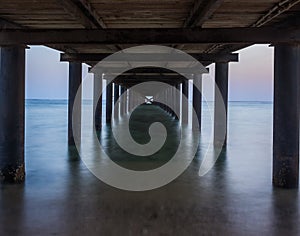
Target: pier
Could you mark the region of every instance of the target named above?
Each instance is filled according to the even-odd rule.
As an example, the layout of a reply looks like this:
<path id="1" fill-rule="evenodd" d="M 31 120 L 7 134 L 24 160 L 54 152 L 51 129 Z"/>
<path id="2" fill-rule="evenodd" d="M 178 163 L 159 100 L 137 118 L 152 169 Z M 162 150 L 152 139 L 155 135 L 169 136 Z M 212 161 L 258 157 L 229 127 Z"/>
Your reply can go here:
<path id="1" fill-rule="evenodd" d="M 140 115 L 147 111 L 162 115 L 171 128 L 189 125 L 193 127 L 191 131 L 201 133 L 203 126 L 201 119 L 203 114 L 202 81 L 202 72 L 192 70 L 191 62 L 182 54 L 174 56 L 173 52 L 130 52 L 120 56 L 118 60 L 112 59 L 112 64 L 97 70 L 97 63 L 122 50 L 139 45 L 160 45 L 182 51 L 201 63 L 205 67 L 215 64 L 215 97 L 213 124 L 214 145 L 222 149 L 221 156 L 227 156 L 229 112 L 228 107 L 228 93 L 230 82 L 230 64 L 239 62 L 238 50 L 257 44 L 268 44 L 274 48 L 274 88 L 273 119 L 269 119 L 273 126 L 272 167 L 269 179 L 275 189 L 288 189 L 292 191 L 299 188 L 299 134 L 300 60 L 300 0 L 245 1 L 200 0 L 176 1 L 158 1 L 52 0 L 41 1 L 1 0 L 0 9 L 0 180 L 5 185 L 18 182 L 20 189 L 26 178 L 26 162 L 24 153 L 25 145 L 25 69 L 26 63 L 25 52 L 32 45 L 42 45 L 61 51 L 60 62 L 69 62 L 69 78 L 67 128 L 66 135 L 70 149 L 75 148 L 74 128 L 81 134 L 81 108 L 76 108 L 77 116 L 73 117 L 74 103 L 78 90 L 81 101 L 82 64 L 86 62 L 94 76 L 93 124 L 98 134 L 108 137 L 111 133 L 110 129 L 113 122 L 134 112 Z M 136 85 L 150 81 L 164 83 L 175 89 L 154 92 L 148 97 L 136 97 L 132 88 Z M 166 61 L 168 65 L 167 69 L 156 66 L 143 67 L 130 65 L 145 62 L 154 65 L 158 65 Z M 191 193 L 193 197 L 199 197 L 204 201 L 210 202 L 208 194 L 202 197 L 192 188 Z M 188 97 L 192 97 L 192 107 L 196 113 L 189 113 Z M 173 109 L 157 100 L 172 101 Z M 126 193 L 131 206 L 134 207 L 134 197 Z M 114 76 L 126 67 L 132 67 L 120 75 Z M 105 88 L 105 97 L 96 95 Z M 80 192 L 80 203 L 84 202 L 85 196 Z M 91 191 L 97 196 L 101 195 L 101 190 Z M 69 169 L 77 169 L 76 165 L 72 162 Z M 80 182 L 79 176 L 75 176 L 73 182 Z M 107 195 L 120 194 L 119 189 Z M 142 118 L 135 120 L 138 128 Z M 179 196 L 173 196 L 170 201 L 178 200 Z M 74 189 L 69 190 L 69 195 L 75 194 Z M 172 193 L 177 193 L 172 187 L 168 187 Z M 116 103 L 120 107 L 113 113 Z M 223 103 L 218 102 L 217 96 L 221 97 Z M 222 184 L 223 179 L 217 179 L 218 184 Z M 199 186 L 205 187 L 207 183 L 200 183 Z M 134 111 L 135 105 L 143 103 Z M 213 173 L 223 174 L 218 169 Z M 216 208 L 211 208 L 211 212 L 217 212 Z M 68 212 L 66 216 L 72 218 L 72 214 Z M 112 212 L 112 218 L 116 214 L 121 212 Z M 95 180 L 88 179 L 91 183 L 95 184 Z M 113 142 L 112 147 L 119 152 Z M 233 219 L 238 219 L 238 215 L 234 215 Z M 149 195 L 156 197 L 156 192 Z M 190 181 L 192 176 L 185 177 Z M 153 105 L 147 106 L 147 101 Z M 123 199 L 113 199 L 117 202 Z M 197 206 L 194 210 L 199 213 Z M 192 205 L 188 205 L 192 212 Z M 251 222 L 255 220 L 252 215 Z M 110 210 L 104 209 L 106 213 Z M 96 203 L 96 199 L 91 200 Z"/>

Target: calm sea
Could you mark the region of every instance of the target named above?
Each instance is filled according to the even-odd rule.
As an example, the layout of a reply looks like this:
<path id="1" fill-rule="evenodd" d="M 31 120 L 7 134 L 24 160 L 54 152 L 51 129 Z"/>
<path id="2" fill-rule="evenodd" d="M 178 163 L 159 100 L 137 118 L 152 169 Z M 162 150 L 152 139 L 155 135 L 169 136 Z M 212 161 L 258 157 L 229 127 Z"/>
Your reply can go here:
<path id="1" fill-rule="evenodd" d="M 144 232 L 161 232 L 166 234 L 191 235 L 208 233 L 222 235 L 285 235 L 299 235 L 299 196 L 297 190 L 284 190 L 272 188 L 271 178 L 272 160 L 272 103 L 264 102 L 229 102 L 228 144 L 214 167 L 203 177 L 197 176 L 201 160 L 201 150 L 197 152 L 195 159 L 187 170 L 170 184 L 155 190 L 144 192 L 130 192 L 117 189 L 104 184 L 91 174 L 84 164 L 76 156 L 76 151 L 67 147 L 67 100 L 26 100 L 26 183 L 21 186 L 15 185 L 2 187 L 0 216 L 2 229 L 15 235 L 82 235 L 87 234 L 116 235 L 125 234 L 140 235 Z M 113 149 L 116 161 L 125 166 L 130 162 L 134 163 L 131 168 L 144 167 L 117 150 L 108 129 L 104 128 L 101 139 L 106 145 L 107 150 Z M 203 106 L 202 133 L 200 139 L 200 149 L 209 142 L 209 134 L 212 128 L 208 106 Z M 147 163 L 155 163 L 157 159 L 151 157 Z M 138 138 L 138 133 L 133 133 Z M 84 102 L 88 106 L 89 102 Z"/>

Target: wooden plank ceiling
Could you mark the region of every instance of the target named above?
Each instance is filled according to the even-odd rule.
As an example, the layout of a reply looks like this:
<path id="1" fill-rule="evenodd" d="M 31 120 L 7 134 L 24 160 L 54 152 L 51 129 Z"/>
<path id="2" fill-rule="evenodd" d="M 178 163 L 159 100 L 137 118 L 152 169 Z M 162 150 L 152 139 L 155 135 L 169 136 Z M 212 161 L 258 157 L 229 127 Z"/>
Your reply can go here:
<path id="1" fill-rule="evenodd" d="M 300 9 L 299 0 L 186 0 L 78 0 L 0 0 L 0 17 L 3 22 L 8 22 L 12 23 L 14 27 L 20 27 L 46 29 L 56 29 L 73 28 L 77 29 L 110 28 L 171 28 L 194 27 L 212 28 L 233 27 L 258 27 L 276 24 L 295 14 L 299 13 Z M 92 53 L 111 53 L 127 47 L 130 45 L 117 45 L 113 46 L 99 45 L 73 45 L 65 46 L 49 45 L 52 47 L 67 52 Z M 199 44 L 197 45 L 169 45 L 183 50 L 189 53 L 193 53 L 233 51 L 248 45 L 223 45 Z M 2 27 L 11 28 L 11 24 L 2 24 Z"/>

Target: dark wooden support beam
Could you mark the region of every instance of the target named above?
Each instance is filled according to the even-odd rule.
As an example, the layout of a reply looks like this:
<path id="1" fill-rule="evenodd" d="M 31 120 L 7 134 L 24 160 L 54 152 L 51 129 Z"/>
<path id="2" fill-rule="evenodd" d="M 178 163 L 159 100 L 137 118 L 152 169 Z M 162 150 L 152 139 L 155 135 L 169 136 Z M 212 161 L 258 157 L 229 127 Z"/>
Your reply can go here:
<path id="1" fill-rule="evenodd" d="M 153 74 L 155 75 L 121 75 L 117 76 L 114 80 L 114 82 L 129 81 L 162 81 L 162 82 L 166 80 L 166 81 L 173 80 L 181 80 L 186 79 L 181 75 L 157 75 Z M 106 79 L 110 80 L 110 76 L 107 76 L 103 78 Z"/>
<path id="2" fill-rule="evenodd" d="M 94 77 L 94 115 L 95 113 L 94 122 L 95 128 L 97 131 L 101 130 L 102 126 L 102 97 L 103 99 L 102 93 L 100 96 L 98 101 L 96 101 L 98 97 L 97 98 L 97 94 L 101 93 L 103 88 L 103 84 L 102 75 L 101 73 L 99 74 L 95 74 Z"/>
<path id="3" fill-rule="evenodd" d="M 298 188 L 299 176 L 299 102 L 300 64 L 300 45 L 276 45 L 275 48 L 274 83 L 274 87 L 273 138 L 273 185 L 277 187 L 288 188 Z"/>
<path id="4" fill-rule="evenodd" d="M 96 27 L 95 23 L 91 21 L 91 19 L 87 16 L 76 2 L 79 3 L 79 1 L 67 0 L 62 1 L 60 0 L 56 0 L 57 4 L 61 6 L 67 14 L 76 19 L 87 29 L 89 29 L 96 28 Z"/>
<path id="5" fill-rule="evenodd" d="M 124 54 L 119 53 L 117 59 L 113 58 L 108 61 L 167 61 L 187 61 L 187 55 L 185 55 L 166 53 L 122 53 Z M 194 57 L 190 60 L 191 62 L 193 58 L 199 61 L 216 62 L 237 62 L 239 58 L 239 55 L 235 53 L 235 54 L 230 53 L 228 54 L 210 54 L 192 53 L 188 55 Z M 61 61 L 80 61 L 78 62 L 94 61 L 99 62 L 113 54 L 106 53 L 98 54 L 84 54 L 86 53 L 78 54 L 61 54 Z"/>
<path id="6" fill-rule="evenodd" d="M 229 64 L 227 63 L 216 63 L 215 78 L 215 101 L 214 124 L 214 144 L 219 147 L 224 146 L 226 146 L 227 138 L 226 139 L 227 133 L 227 118 L 228 96 L 228 84 Z"/>
<path id="7" fill-rule="evenodd" d="M 56 30 L 52 29 L 45 30 L 41 29 L 10 29 L 2 30 L 0 36 L 0 45 L 4 46 L 8 45 L 25 44 L 33 45 L 56 44 L 103 44 L 107 45 L 112 44 L 190 44 L 213 43 L 227 43 L 231 44 L 246 43 L 255 43 L 259 44 L 272 43 L 300 42 L 300 31 L 297 29 L 291 29 L 268 27 L 252 28 L 254 27 L 238 28 L 209 28 L 201 29 L 197 28 L 191 29 L 165 29 L 161 28 L 153 29 L 99 29 L 95 30 L 75 29 Z"/>
<path id="8" fill-rule="evenodd" d="M 90 0 L 73 0 L 85 14 L 94 25 L 98 28 L 106 28 L 106 24 L 104 23 L 102 19 L 98 14 L 96 10 L 94 8 L 89 1 Z"/>
<path id="9" fill-rule="evenodd" d="M 81 132 L 81 107 L 74 107 L 74 103 L 77 92 L 78 93 L 80 97 L 79 99 L 81 100 L 82 91 L 78 91 L 81 85 L 82 77 L 82 64 L 78 62 L 70 62 L 69 65 L 69 89 L 68 110 L 68 141 L 69 145 L 73 145 L 75 144 L 73 128 L 78 136 Z M 74 117 L 74 122 L 72 122 L 73 111 L 73 109 L 75 114 Z M 73 127 L 73 124 L 75 124 L 75 127 Z"/>
<path id="10" fill-rule="evenodd" d="M 202 26 L 207 19 L 213 15 L 213 14 L 220 6 L 224 1 L 225 0 L 209 0 L 205 1 L 201 0 L 196 0 L 192 9 L 189 15 L 184 24 L 184 27 L 198 27 Z"/>
<path id="11" fill-rule="evenodd" d="M 128 70 L 128 67 L 113 67 L 105 66 L 97 68 L 97 65 L 90 69 L 90 71 L 92 74 L 94 69 L 95 70 L 99 69 L 99 70 L 107 75 L 116 75 L 114 74 L 119 73 L 122 71 L 127 71 L 122 74 L 125 75 L 144 74 L 171 74 L 178 73 L 174 71 L 177 71 L 184 74 L 188 74 L 188 75 L 196 71 L 197 68 L 192 66 L 168 67 L 169 69 L 162 68 L 156 67 L 143 67 L 131 69 Z M 205 69 L 209 72 L 209 67 Z"/>
<path id="12" fill-rule="evenodd" d="M 0 121 L 0 182 L 11 182 L 16 183 L 23 182 L 25 177 L 24 146 L 24 129 L 25 107 L 25 47 L 6 47 L 4 48 L 0 48 Z"/>

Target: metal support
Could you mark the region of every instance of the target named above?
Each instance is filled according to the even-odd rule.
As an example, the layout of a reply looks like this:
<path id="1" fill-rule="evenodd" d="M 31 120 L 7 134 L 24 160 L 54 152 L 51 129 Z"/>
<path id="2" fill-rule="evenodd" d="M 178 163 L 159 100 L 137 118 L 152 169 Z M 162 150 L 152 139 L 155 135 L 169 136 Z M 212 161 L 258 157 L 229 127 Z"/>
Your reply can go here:
<path id="1" fill-rule="evenodd" d="M 81 106 L 79 107 L 74 107 L 74 103 L 77 92 L 80 100 L 81 100 L 82 92 L 83 91 L 77 91 L 80 87 L 82 79 L 82 64 L 79 62 L 70 62 L 69 65 L 69 90 L 68 111 L 68 141 L 69 145 L 73 145 L 75 144 L 74 137 L 74 131 L 76 134 L 80 135 L 81 131 Z M 72 120 L 73 109 L 74 111 L 74 122 Z M 73 127 L 73 123 L 74 123 L 76 127 Z"/>
<path id="2" fill-rule="evenodd" d="M 299 92 L 300 70 L 300 45 L 285 44 L 275 45 L 274 87 L 274 97 L 273 130 L 273 185 L 277 187 L 288 188 L 298 188 L 299 176 Z"/>
<path id="3" fill-rule="evenodd" d="M 0 182 L 22 182 L 25 177 L 24 148 L 24 123 L 25 105 L 24 101 L 25 97 L 25 47 L 4 47 L 0 49 Z"/>

